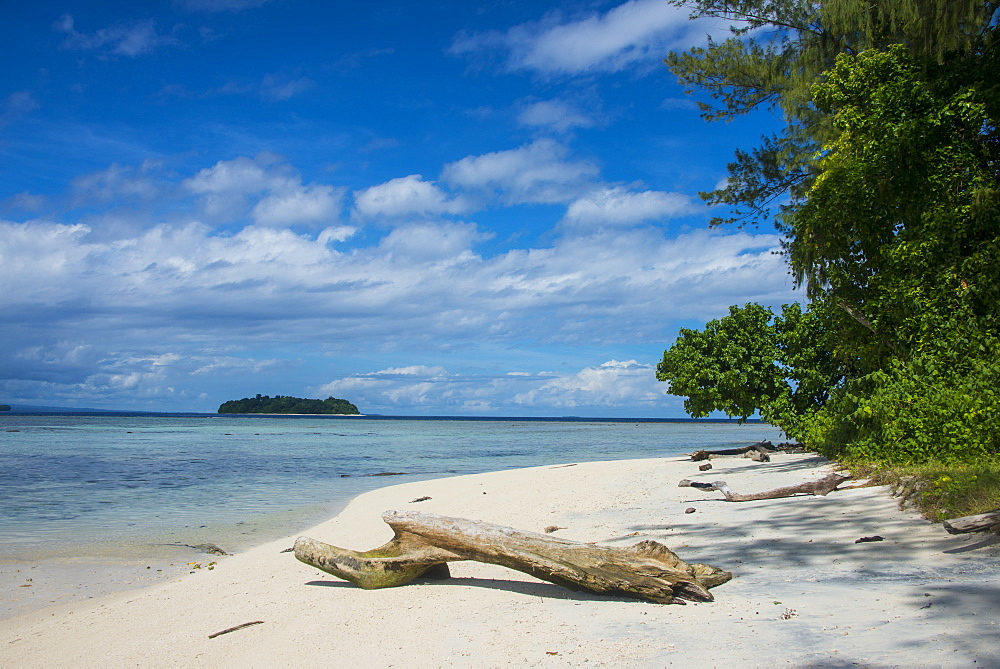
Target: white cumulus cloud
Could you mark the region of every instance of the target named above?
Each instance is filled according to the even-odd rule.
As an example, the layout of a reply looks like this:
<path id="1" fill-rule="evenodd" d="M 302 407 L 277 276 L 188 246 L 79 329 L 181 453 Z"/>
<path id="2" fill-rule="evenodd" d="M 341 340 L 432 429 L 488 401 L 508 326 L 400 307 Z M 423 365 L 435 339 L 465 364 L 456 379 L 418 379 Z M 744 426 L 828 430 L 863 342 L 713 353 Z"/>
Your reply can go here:
<path id="1" fill-rule="evenodd" d="M 199 196 L 200 213 L 209 221 L 235 221 L 245 218 L 257 225 L 272 226 L 330 223 L 340 215 L 345 189 L 317 183 L 303 184 L 301 177 L 296 170 L 273 155 L 265 153 L 252 158 L 244 156 L 220 161 L 182 181 L 181 188 Z"/>
<path id="2" fill-rule="evenodd" d="M 460 197 L 450 197 L 432 181 L 424 181 L 421 175 L 408 175 L 354 193 L 354 214 L 360 218 L 397 217 L 416 215 L 457 214 L 467 212 L 470 208 L 469 203 Z"/>
<path id="3" fill-rule="evenodd" d="M 599 175 L 598 167 L 591 162 L 568 159 L 569 151 L 565 146 L 550 139 L 540 139 L 516 149 L 494 152 L 476 156 L 469 156 L 445 166 L 441 176 L 444 181 L 455 187 L 492 192 L 497 197 L 508 204 L 531 203 L 556 203 L 571 200 L 583 191 Z"/>
<path id="4" fill-rule="evenodd" d="M 337 218 L 340 212 L 343 189 L 335 189 L 328 185 L 312 184 L 306 186 L 296 185 L 271 194 L 258 202 L 252 209 L 251 215 L 255 224 L 260 225 L 279 226 L 306 223 L 329 222 Z"/>
<path id="5" fill-rule="evenodd" d="M 471 250 L 473 244 L 487 238 L 474 224 L 433 224 L 427 223 L 408 225 L 396 228 L 383 238 L 379 245 L 379 250 L 397 261 L 401 260 L 406 263 L 445 262 L 449 264 L 460 264 L 479 258 Z"/>
<path id="6" fill-rule="evenodd" d="M 630 225 L 652 220 L 659 220 L 686 215 L 697 210 L 688 195 L 658 191 L 631 191 L 621 187 L 611 187 L 592 192 L 572 202 L 568 207 L 563 222 L 574 227 L 593 227 Z"/>
<path id="7" fill-rule="evenodd" d="M 183 185 L 196 193 L 255 193 L 286 184 L 290 178 L 286 168 L 275 168 L 276 157 L 266 154 L 253 158 L 243 156 L 228 160 L 221 160 L 211 167 L 202 169 L 198 173 L 184 181 Z"/>

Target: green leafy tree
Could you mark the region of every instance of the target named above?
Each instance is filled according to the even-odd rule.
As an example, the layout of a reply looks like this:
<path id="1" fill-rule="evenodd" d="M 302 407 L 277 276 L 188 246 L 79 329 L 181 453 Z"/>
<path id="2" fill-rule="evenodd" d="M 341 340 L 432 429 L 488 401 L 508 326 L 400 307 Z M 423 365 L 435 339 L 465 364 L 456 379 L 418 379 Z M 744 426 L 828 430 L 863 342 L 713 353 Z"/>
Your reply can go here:
<path id="1" fill-rule="evenodd" d="M 767 413 L 769 407 L 787 388 L 782 370 L 778 363 L 779 351 L 774 328 L 771 323 L 773 312 L 757 304 L 748 304 L 742 308 L 731 306 L 729 316 L 709 322 L 702 331 L 682 329 L 675 345 L 665 353 L 657 368 L 657 379 L 670 382 L 671 393 L 685 396 L 684 408 L 693 417 L 705 417 L 714 411 L 723 411 L 729 416 L 745 419 L 761 409 Z"/>
<path id="2" fill-rule="evenodd" d="M 708 323 L 702 331 L 682 329 L 676 343 L 667 351 L 657 367 L 657 379 L 670 383 L 670 393 L 685 396 L 684 408 L 693 417 L 704 417 L 717 410 L 742 421 L 758 412 L 764 420 L 780 425 L 791 436 L 800 436 L 802 419 L 822 407 L 830 393 L 843 379 L 843 370 L 829 350 L 825 337 L 828 332 L 817 313 L 803 312 L 798 304 L 784 305 L 780 316 L 755 302 L 741 307 L 732 306 L 728 316 Z"/>

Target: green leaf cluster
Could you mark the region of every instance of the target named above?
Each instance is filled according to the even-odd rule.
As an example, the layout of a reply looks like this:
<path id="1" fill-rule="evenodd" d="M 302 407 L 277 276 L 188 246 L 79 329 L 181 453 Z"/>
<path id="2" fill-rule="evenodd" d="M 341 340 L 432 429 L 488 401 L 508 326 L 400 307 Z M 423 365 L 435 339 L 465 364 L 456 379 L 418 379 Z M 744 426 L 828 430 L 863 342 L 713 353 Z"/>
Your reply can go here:
<path id="1" fill-rule="evenodd" d="M 346 400 L 329 397 L 325 400 L 313 399 L 305 399 L 279 395 L 272 397 L 258 394 L 253 398 L 245 398 L 238 400 L 231 400 L 224 403 L 218 409 L 219 414 L 263 413 L 276 414 L 332 414 L 357 415 L 361 413 L 355 405 Z"/>

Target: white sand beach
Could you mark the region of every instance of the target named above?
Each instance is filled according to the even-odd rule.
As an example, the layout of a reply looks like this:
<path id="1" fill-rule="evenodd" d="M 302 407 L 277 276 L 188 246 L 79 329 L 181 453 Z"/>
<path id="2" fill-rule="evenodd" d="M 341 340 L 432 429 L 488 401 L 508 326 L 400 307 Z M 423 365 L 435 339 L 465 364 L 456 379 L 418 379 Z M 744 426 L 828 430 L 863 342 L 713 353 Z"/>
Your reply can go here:
<path id="1" fill-rule="evenodd" d="M 677 487 L 679 479 L 725 480 L 738 492 L 754 492 L 819 478 L 832 468 L 816 456 L 780 454 L 761 464 L 740 458 L 715 459 L 712 472 L 698 472 L 698 463 L 674 458 L 555 465 L 397 485 L 360 495 L 340 515 L 301 534 L 344 547 L 365 551 L 387 541 L 392 534 L 379 515 L 387 509 L 408 509 L 484 520 L 538 533 L 551 524 L 564 527 L 555 536 L 622 547 L 647 539 L 659 540 L 688 562 L 706 562 L 735 573 L 733 580 L 714 589 L 715 602 L 665 605 L 571 591 L 501 567 L 468 562 L 451 563 L 452 578 L 375 591 L 363 590 L 296 561 L 289 552 L 294 536 L 229 557 L 204 558 L 218 564 L 146 588 L 63 605 L 0 621 L 0 665 L 5 667 L 380 666 L 844 666 L 849 665 L 950 666 L 1000 666 L 1000 548 L 990 536 L 949 536 L 942 528 L 898 507 L 884 487 L 839 490 L 826 497 L 800 497 L 740 503 L 725 502 L 720 493 Z M 263 622 L 209 639 L 210 635 L 246 622 Z M 856 539 L 876 535 L 884 541 L 855 544 Z"/>

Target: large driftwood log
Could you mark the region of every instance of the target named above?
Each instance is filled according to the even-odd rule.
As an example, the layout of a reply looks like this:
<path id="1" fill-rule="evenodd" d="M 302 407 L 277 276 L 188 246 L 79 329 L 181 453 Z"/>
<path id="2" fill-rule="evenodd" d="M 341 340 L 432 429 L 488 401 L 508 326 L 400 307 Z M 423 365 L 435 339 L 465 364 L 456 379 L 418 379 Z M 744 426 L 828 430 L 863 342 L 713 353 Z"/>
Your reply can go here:
<path id="1" fill-rule="evenodd" d="M 781 498 L 803 493 L 807 494 L 824 496 L 835 490 L 842 483 L 851 477 L 833 473 L 818 480 L 787 486 L 764 492 L 748 494 L 735 493 L 724 480 L 710 483 L 701 483 L 685 479 L 679 483 L 679 487 L 694 487 L 708 491 L 717 490 L 723 493 L 727 501 L 736 502 Z"/>
<path id="2" fill-rule="evenodd" d="M 946 520 L 943 523 L 945 529 L 952 534 L 957 534 L 986 531 L 1000 531 L 1000 509 L 985 513 Z"/>
<path id="3" fill-rule="evenodd" d="M 729 456 L 741 456 L 748 457 L 748 454 L 755 454 L 757 458 L 762 458 L 776 450 L 769 441 L 762 441 L 751 445 L 730 449 L 708 450 L 700 450 L 693 453 L 689 454 L 690 460 L 697 461 L 707 460 L 714 457 Z"/>
<path id="4" fill-rule="evenodd" d="M 775 446 L 769 441 L 763 441 L 750 445 L 731 449 L 701 450 L 688 454 L 692 461 L 706 460 L 717 457 L 730 456 L 737 456 L 750 457 L 756 460 L 765 462 L 769 461 L 769 454 L 778 452 L 793 453 L 801 453 L 806 451 L 798 444 L 790 443 L 782 443 Z"/>
<path id="5" fill-rule="evenodd" d="M 732 574 L 708 565 L 686 563 L 664 546 L 654 541 L 644 541 L 627 548 L 615 548 L 577 542 L 488 523 L 410 511 L 387 511 L 381 517 L 395 532 L 393 539 L 380 547 L 362 553 L 337 547 L 305 537 L 297 538 L 294 554 L 300 561 L 368 589 L 403 585 L 422 575 L 430 568 L 451 561 L 470 560 L 501 565 L 574 590 L 585 590 L 601 594 L 626 596 L 660 603 L 683 603 L 685 599 L 695 601 L 713 601 L 708 589 L 732 579 Z"/>

